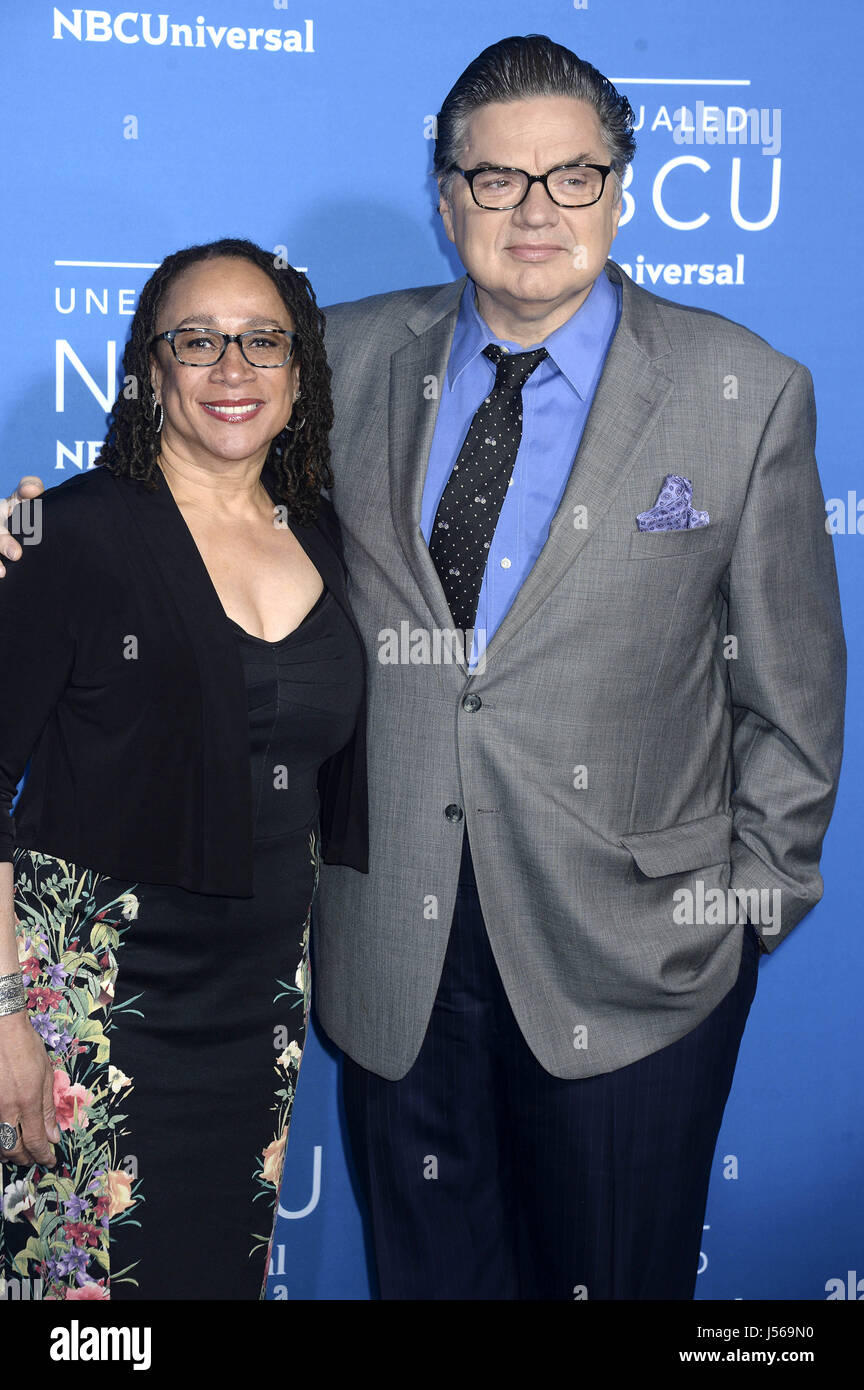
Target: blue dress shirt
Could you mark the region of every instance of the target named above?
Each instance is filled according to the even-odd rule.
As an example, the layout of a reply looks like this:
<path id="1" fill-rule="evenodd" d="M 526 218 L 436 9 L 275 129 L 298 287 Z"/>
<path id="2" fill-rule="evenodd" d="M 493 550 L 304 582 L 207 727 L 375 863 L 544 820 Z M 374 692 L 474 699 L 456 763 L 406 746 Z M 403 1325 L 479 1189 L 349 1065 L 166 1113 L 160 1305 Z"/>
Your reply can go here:
<path id="1" fill-rule="evenodd" d="M 544 545 L 567 482 L 606 357 L 620 317 L 621 290 L 601 272 L 583 304 L 567 322 L 534 347 L 545 347 L 548 353 L 523 388 L 523 430 L 517 458 L 490 549 L 479 598 L 471 663 L 472 669 L 511 606 Z M 424 486 L 420 526 L 427 545 L 444 488 L 463 445 L 474 414 L 495 383 L 495 367 L 482 351 L 491 342 L 515 353 L 530 350 L 493 334 L 475 306 L 475 287 L 470 279 L 462 296 L 438 412 Z"/>

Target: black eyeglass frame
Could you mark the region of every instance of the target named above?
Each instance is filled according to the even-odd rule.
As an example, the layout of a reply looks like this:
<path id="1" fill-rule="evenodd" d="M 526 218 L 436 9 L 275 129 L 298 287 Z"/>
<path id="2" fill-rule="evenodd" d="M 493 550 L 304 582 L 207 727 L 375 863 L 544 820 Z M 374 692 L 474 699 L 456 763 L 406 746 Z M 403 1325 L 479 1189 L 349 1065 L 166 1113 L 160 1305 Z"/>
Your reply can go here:
<path id="1" fill-rule="evenodd" d="M 590 207 L 599 202 L 603 195 L 607 178 L 613 171 L 613 167 L 584 162 L 574 164 L 570 163 L 557 166 L 540 175 L 531 175 L 526 171 L 512 167 L 483 165 L 468 171 L 455 164 L 449 166 L 451 171 L 459 172 L 467 181 L 475 204 L 483 210 L 496 211 L 513 210 L 524 202 L 533 185 L 538 182 L 543 185 L 549 198 L 556 206 L 572 208 Z M 573 204 L 561 203 L 551 194 L 547 180 L 553 174 L 567 168 L 589 168 L 601 174 L 602 178 L 599 195 L 587 203 Z M 518 173 L 528 180 L 523 196 L 515 204 L 490 207 L 481 203 L 474 192 L 474 179 L 481 173 Z"/>
<path id="2" fill-rule="evenodd" d="M 275 328 L 247 330 L 243 333 L 231 335 L 219 330 L 201 327 L 199 331 L 194 325 L 190 327 L 170 330 L 154 336 L 150 344 L 151 351 L 157 342 L 164 340 L 168 342 L 177 361 L 182 365 L 197 367 L 211 367 L 221 361 L 230 343 L 236 343 L 245 361 L 254 368 L 264 370 L 277 369 L 288 364 L 293 357 L 295 344 L 298 335 L 296 331 Z M 223 338 L 223 349 L 213 361 L 205 363 L 197 362 L 188 362 L 179 357 L 174 340 L 178 333 L 197 332 Z M 282 362 L 277 364 L 261 364 L 251 362 L 246 352 L 243 340 L 257 335 L 278 333 L 289 339 L 288 354 Z"/>

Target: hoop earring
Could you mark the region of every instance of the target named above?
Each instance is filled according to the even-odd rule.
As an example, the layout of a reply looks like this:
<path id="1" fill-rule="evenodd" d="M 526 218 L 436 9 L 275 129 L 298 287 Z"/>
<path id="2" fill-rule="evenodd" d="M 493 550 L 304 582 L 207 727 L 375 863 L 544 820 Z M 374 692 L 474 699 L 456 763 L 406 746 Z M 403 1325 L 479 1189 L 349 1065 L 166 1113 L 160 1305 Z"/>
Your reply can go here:
<path id="1" fill-rule="evenodd" d="M 154 432 L 158 435 L 162 429 L 164 421 L 164 411 L 161 402 L 155 401 L 153 411 L 153 418 Z"/>
<path id="2" fill-rule="evenodd" d="M 286 432 L 290 434 L 300 432 L 305 424 L 305 416 L 298 422 L 295 423 L 293 416 L 286 424 L 284 428 Z M 298 390 L 292 402 L 292 410 L 300 398 L 302 393 Z"/>

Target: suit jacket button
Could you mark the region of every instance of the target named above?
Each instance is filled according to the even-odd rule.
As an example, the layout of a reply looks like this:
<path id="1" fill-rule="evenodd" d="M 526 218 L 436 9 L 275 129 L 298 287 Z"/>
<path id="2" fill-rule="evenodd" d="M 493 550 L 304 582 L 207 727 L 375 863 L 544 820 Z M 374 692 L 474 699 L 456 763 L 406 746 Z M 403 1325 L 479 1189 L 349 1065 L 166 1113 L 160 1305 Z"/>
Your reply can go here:
<path id="1" fill-rule="evenodd" d="M 475 712 L 481 708 L 482 701 L 478 694 L 469 694 L 463 699 L 462 704 L 463 709 L 467 712 Z"/>
<path id="2" fill-rule="evenodd" d="M 452 822 L 459 822 L 463 817 L 463 812 L 461 807 L 454 803 L 450 803 L 444 810 L 444 814 L 447 819 Z"/>

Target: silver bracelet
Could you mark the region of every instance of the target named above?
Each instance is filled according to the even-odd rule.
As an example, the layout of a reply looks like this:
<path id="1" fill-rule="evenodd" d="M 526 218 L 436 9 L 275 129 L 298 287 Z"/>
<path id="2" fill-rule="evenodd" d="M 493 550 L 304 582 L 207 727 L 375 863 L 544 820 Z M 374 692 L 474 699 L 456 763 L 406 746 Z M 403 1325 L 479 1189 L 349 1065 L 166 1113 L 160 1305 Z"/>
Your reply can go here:
<path id="1" fill-rule="evenodd" d="M 26 1000 L 22 977 L 20 971 L 8 975 L 0 976 L 0 1016 L 16 1013 L 26 1009 Z"/>

